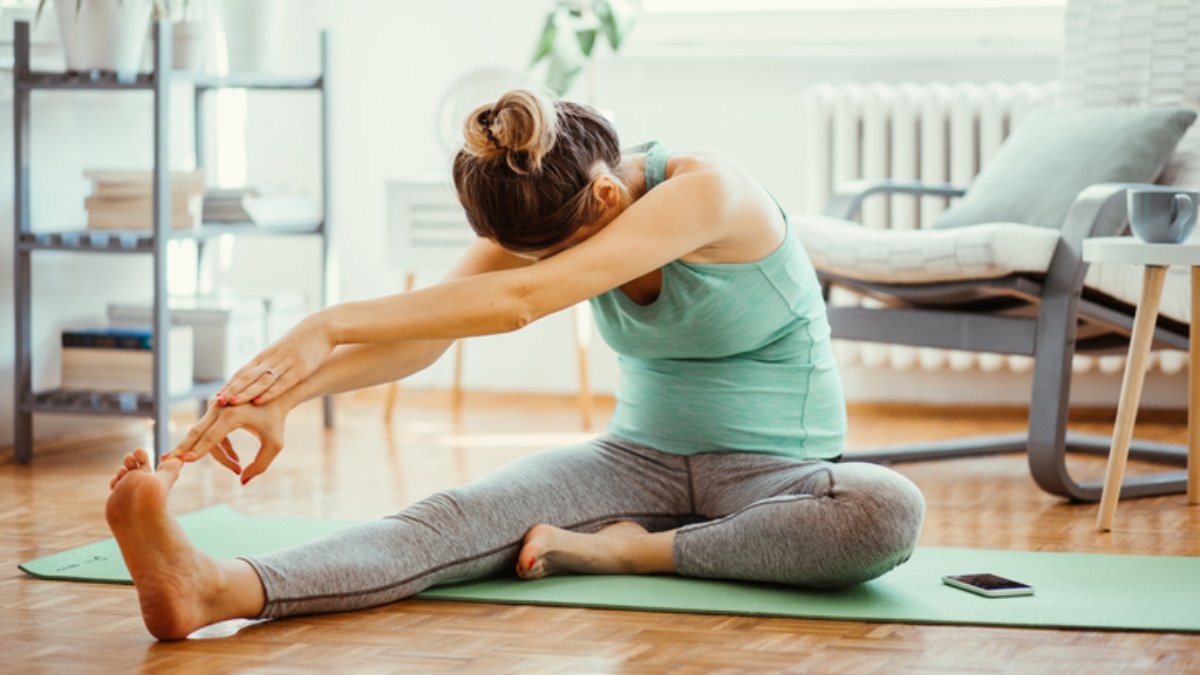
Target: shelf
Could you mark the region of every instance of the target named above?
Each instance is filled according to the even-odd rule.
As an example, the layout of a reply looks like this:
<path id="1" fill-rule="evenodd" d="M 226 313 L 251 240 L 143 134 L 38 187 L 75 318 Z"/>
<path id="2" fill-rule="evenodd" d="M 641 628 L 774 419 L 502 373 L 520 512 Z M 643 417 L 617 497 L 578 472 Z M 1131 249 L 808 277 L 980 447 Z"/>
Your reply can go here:
<path id="1" fill-rule="evenodd" d="M 167 245 L 170 241 L 203 241 L 227 235 L 252 236 L 316 236 L 321 244 L 321 306 L 331 304 L 334 288 L 329 276 L 332 263 L 329 214 L 311 213 L 312 221 L 285 225 L 207 222 L 195 229 L 176 230 L 158 229 L 31 231 L 29 179 L 33 162 L 33 104 L 34 90 L 67 90 L 103 92 L 144 91 L 153 103 L 153 176 L 156 181 L 170 181 L 172 98 L 164 89 L 177 84 L 192 88 L 195 100 L 186 108 L 193 120 L 196 166 L 205 166 L 206 106 L 200 105 L 205 91 L 224 89 L 294 91 L 316 91 L 320 109 L 319 145 L 321 177 L 320 202 L 327 205 L 331 196 L 330 161 L 331 150 L 330 111 L 327 76 L 330 72 L 329 35 L 321 32 L 319 72 L 306 76 L 245 73 L 216 76 L 172 69 L 171 22 L 160 18 L 152 28 L 151 55 L 157 73 L 140 73 L 127 82 L 119 82 L 115 73 L 100 71 L 66 73 L 32 69 L 29 21 L 15 21 L 13 36 L 13 155 L 16 161 L 13 183 L 14 205 L 14 296 L 15 371 L 19 382 L 28 382 L 35 350 L 33 338 L 33 251 L 55 251 L 77 253 L 133 253 L 153 258 L 154 280 L 150 286 L 158 307 L 167 307 L 166 285 Z M 218 392 L 221 382 L 198 383 L 183 395 L 155 399 L 152 394 L 67 391 L 59 389 L 34 393 L 22 385 L 14 400 L 14 456 L 19 463 L 32 461 L 34 413 L 102 415 L 149 418 L 155 420 L 153 432 L 155 452 L 160 455 L 170 446 L 170 410 L 173 403 L 205 401 Z M 332 398 L 324 397 L 325 425 L 333 426 Z M 126 221 L 129 225 L 146 225 L 145 218 Z M 165 312 L 154 315 L 157 322 L 166 319 Z M 166 364 L 165 358 L 156 361 L 160 368 Z"/>
<path id="2" fill-rule="evenodd" d="M 270 90 L 312 90 L 321 89 L 324 85 L 322 76 L 291 76 L 260 73 L 236 73 L 225 76 L 206 75 L 184 71 L 177 71 L 172 74 L 172 79 L 191 81 L 197 89 L 247 89 Z"/>
<path id="3" fill-rule="evenodd" d="M 42 250 L 107 253 L 153 253 L 154 236 L 150 230 L 80 230 L 76 231 L 41 233 L 21 233 L 20 246 L 21 251 Z M 167 238 L 173 240 L 203 240 L 226 235 L 274 236 L 316 234 L 322 234 L 323 222 L 288 225 L 276 225 L 266 226 L 249 223 L 227 224 L 207 224 L 198 229 L 172 230 Z"/>
<path id="4" fill-rule="evenodd" d="M 320 234 L 323 228 L 323 222 L 302 223 L 283 225 L 262 225 L 251 223 L 217 224 L 211 223 L 203 225 L 200 229 L 192 230 L 173 230 L 169 236 L 170 239 L 206 239 L 229 234 L 266 236 Z"/>
<path id="5" fill-rule="evenodd" d="M 127 392 L 105 392 L 53 389 L 26 395 L 20 405 L 21 410 L 27 412 L 140 417 L 155 417 L 153 396 L 149 393 Z M 220 381 L 198 382 L 189 392 L 171 397 L 171 403 L 175 403 L 212 398 L 224 383 Z"/>
<path id="6" fill-rule="evenodd" d="M 303 76 L 275 75 L 263 73 L 237 73 L 224 76 L 209 75 L 187 71 L 173 71 L 170 80 L 176 82 L 190 82 L 198 89 L 318 90 L 324 86 L 322 76 Z M 41 72 L 33 71 L 21 78 L 16 84 L 33 89 L 83 90 L 152 90 L 155 85 L 155 76 L 149 73 L 139 73 L 134 81 L 125 83 L 118 81 L 115 73 L 106 71 L 72 72 Z"/>

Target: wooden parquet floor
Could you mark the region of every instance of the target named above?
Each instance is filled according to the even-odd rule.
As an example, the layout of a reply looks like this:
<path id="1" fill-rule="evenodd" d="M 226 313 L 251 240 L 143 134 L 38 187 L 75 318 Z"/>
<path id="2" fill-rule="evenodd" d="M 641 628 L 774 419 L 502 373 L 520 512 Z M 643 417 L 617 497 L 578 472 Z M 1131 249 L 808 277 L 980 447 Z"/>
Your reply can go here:
<path id="1" fill-rule="evenodd" d="M 208 629 L 182 643 L 156 643 L 143 627 L 132 587 L 37 581 L 17 570 L 16 563 L 110 536 L 102 515 L 108 479 L 128 446 L 126 442 L 39 457 L 32 466 L 0 465 L 0 672 L 337 673 L 443 672 L 590 673 L 615 672 L 650 673 L 777 672 L 816 673 L 1200 673 L 1200 635 L 929 626 L 408 601 L 355 613 L 306 617 L 263 623 L 233 622 Z M 584 439 L 571 399 L 469 396 L 461 421 L 454 423 L 443 397 L 404 393 L 390 428 L 380 421 L 381 395 L 365 392 L 341 403 L 339 427 L 324 433 L 316 407 L 302 408 L 290 420 L 287 449 L 269 472 L 245 488 L 213 462 L 199 463 L 186 470 L 171 499 L 176 514 L 222 502 L 248 514 L 363 519 L 390 513 L 436 491 L 472 479 L 524 453 Z M 1032 483 L 1022 455 L 898 466 L 923 489 L 929 505 L 922 545 L 1200 556 L 1200 507 L 1187 508 L 1181 495 L 1122 503 L 1113 533 L 1094 533 L 1095 505 L 1070 505 L 1040 492 Z M 932 410 L 857 408 L 851 410 L 851 447 L 1022 429 L 1023 417 L 1004 411 L 947 414 Z M 1177 422 L 1139 426 L 1139 434 L 1182 443 L 1186 428 Z M 1102 475 L 1103 460 L 1080 457 L 1075 468 L 1082 477 Z M 1079 428 L 1101 434 L 1112 428 L 1103 417 Z"/>

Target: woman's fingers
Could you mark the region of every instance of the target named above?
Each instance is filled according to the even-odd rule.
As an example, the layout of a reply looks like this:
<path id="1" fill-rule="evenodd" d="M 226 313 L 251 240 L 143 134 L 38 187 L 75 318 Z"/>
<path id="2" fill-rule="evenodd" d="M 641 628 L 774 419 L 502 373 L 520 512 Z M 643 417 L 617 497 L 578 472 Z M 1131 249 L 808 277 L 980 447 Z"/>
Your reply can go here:
<path id="1" fill-rule="evenodd" d="M 260 405 L 267 404 L 299 383 L 300 378 L 295 374 L 299 371 L 295 369 L 284 372 L 261 393 L 252 399 L 253 403 Z"/>
<path id="2" fill-rule="evenodd" d="M 220 409 L 214 402 L 210 402 L 208 409 L 203 417 L 194 424 L 177 446 L 164 456 L 164 460 L 173 457 L 179 458 L 186 462 L 198 459 L 201 455 L 188 459 L 184 456 L 190 456 L 196 444 L 217 418 L 220 413 Z"/>
<path id="3" fill-rule="evenodd" d="M 208 426 L 190 449 L 174 452 L 175 456 L 185 462 L 191 462 L 196 461 L 208 454 L 212 454 L 220 461 L 216 455 L 222 452 L 218 449 L 220 444 L 234 429 L 238 428 L 238 423 L 234 420 L 234 416 L 227 412 L 223 414 L 219 414 L 216 420 Z"/>
<path id="4" fill-rule="evenodd" d="M 244 387 L 243 382 L 247 372 L 258 366 L 262 355 L 260 355 L 252 361 L 236 371 L 218 393 L 215 397 L 216 402 L 220 405 L 228 403 L 230 399 L 238 395 Z"/>
<path id="5" fill-rule="evenodd" d="M 252 401 L 278 381 L 283 373 L 265 364 L 261 364 L 256 366 L 244 369 L 240 376 L 233 379 L 223 390 L 217 400 L 228 405 L 238 405 Z"/>
<path id="6" fill-rule="evenodd" d="M 247 484 L 251 479 L 266 471 L 267 469 L 282 449 L 282 445 L 272 441 L 266 441 L 260 448 L 255 460 L 244 470 L 241 477 L 241 481 L 243 485 Z"/>
<path id="7" fill-rule="evenodd" d="M 232 445 L 228 438 L 223 438 L 217 445 L 211 454 L 219 463 L 232 471 L 236 475 L 242 474 L 242 469 L 238 461 L 236 452 L 233 451 Z"/>
<path id="8" fill-rule="evenodd" d="M 279 382 L 284 373 L 274 369 L 266 368 L 243 392 L 238 398 L 239 403 L 252 402 L 258 402 L 258 398 L 266 391 Z"/>

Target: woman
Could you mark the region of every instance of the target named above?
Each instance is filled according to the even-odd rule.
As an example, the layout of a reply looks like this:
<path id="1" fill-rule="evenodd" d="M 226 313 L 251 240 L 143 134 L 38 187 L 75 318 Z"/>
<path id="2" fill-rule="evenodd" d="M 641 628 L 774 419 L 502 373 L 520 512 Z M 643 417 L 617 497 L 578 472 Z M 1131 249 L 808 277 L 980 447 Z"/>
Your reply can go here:
<path id="1" fill-rule="evenodd" d="M 730 159 L 711 152 L 670 153 L 657 144 L 622 155 L 612 125 L 590 108 L 519 89 L 470 116 L 452 172 L 460 199 L 479 238 L 443 283 L 425 290 L 329 308 L 312 316 L 235 375 L 197 425 L 153 474 L 143 450 L 129 456 L 115 478 L 107 515 L 137 586 L 146 625 L 160 639 L 176 639 L 217 620 L 350 610 L 395 601 L 432 585 L 516 570 L 523 579 L 561 573 L 678 573 L 686 576 L 778 582 L 816 588 L 844 587 L 879 576 L 907 559 L 916 544 L 925 508 L 918 489 L 897 473 L 868 464 L 839 464 L 845 432 L 844 404 L 819 285 L 800 243 L 774 200 Z M 217 561 L 194 549 L 165 509 L 166 495 L 182 465 L 209 454 L 248 481 L 265 471 L 283 447 L 283 423 L 288 411 L 306 399 L 401 379 L 428 366 L 457 338 L 510 331 L 588 299 L 605 340 L 621 355 L 621 379 L 609 435 L 578 446 L 535 453 L 468 485 L 434 495 L 394 516 L 275 554 Z M 256 458 L 244 470 L 226 436 L 235 428 L 247 428 L 263 441 Z"/>

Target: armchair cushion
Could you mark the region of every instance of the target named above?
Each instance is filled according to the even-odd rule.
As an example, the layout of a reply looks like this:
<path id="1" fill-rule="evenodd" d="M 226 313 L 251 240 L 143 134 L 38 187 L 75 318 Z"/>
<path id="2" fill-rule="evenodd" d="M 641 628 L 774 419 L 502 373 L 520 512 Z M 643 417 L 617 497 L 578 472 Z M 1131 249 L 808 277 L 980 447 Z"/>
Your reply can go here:
<path id="1" fill-rule="evenodd" d="M 962 200 L 941 214 L 933 226 L 939 229 L 1000 222 L 1014 222 L 1060 230 L 1077 195 L 1089 185 L 1110 182 L 1153 182 L 1169 159 L 1175 147 L 1198 114 L 1187 108 L 1155 109 L 1121 108 L 1067 108 L 1037 110 L 1007 138 L 994 159 L 978 174 Z M 1103 234 L 1114 234 L 1123 223 L 1110 223 Z"/>
<path id="2" fill-rule="evenodd" d="M 940 231 L 932 230 L 886 230 L 867 228 L 852 222 L 829 217 L 808 215 L 792 217 L 808 253 L 817 269 L 857 280 L 900 284 L 929 283 L 967 279 L 997 278 L 1020 272 L 1041 273 L 1046 272 L 1060 236 L 1058 232 L 1028 225 L 1009 223 L 986 224 Z"/>
<path id="3" fill-rule="evenodd" d="M 820 271 L 859 281 L 895 284 L 918 284 L 998 278 L 1019 273 L 1040 274 L 1046 272 L 1060 237 L 1058 232 L 1050 229 L 1011 223 L 996 223 L 942 230 L 887 230 L 867 228 L 854 222 L 819 215 L 802 215 L 790 217 L 814 265 Z M 1084 283 L 1086 287 L 1134 306 L 1139 302 L 1143 278 L 1141 266 L 1117 264 L 1094 264 L 1089 266 Z M 1190 273 L 1187 267 L 1169 268 L 1160 308 L 1161 314 L 1183 322 L 1190 322 Z"/>

